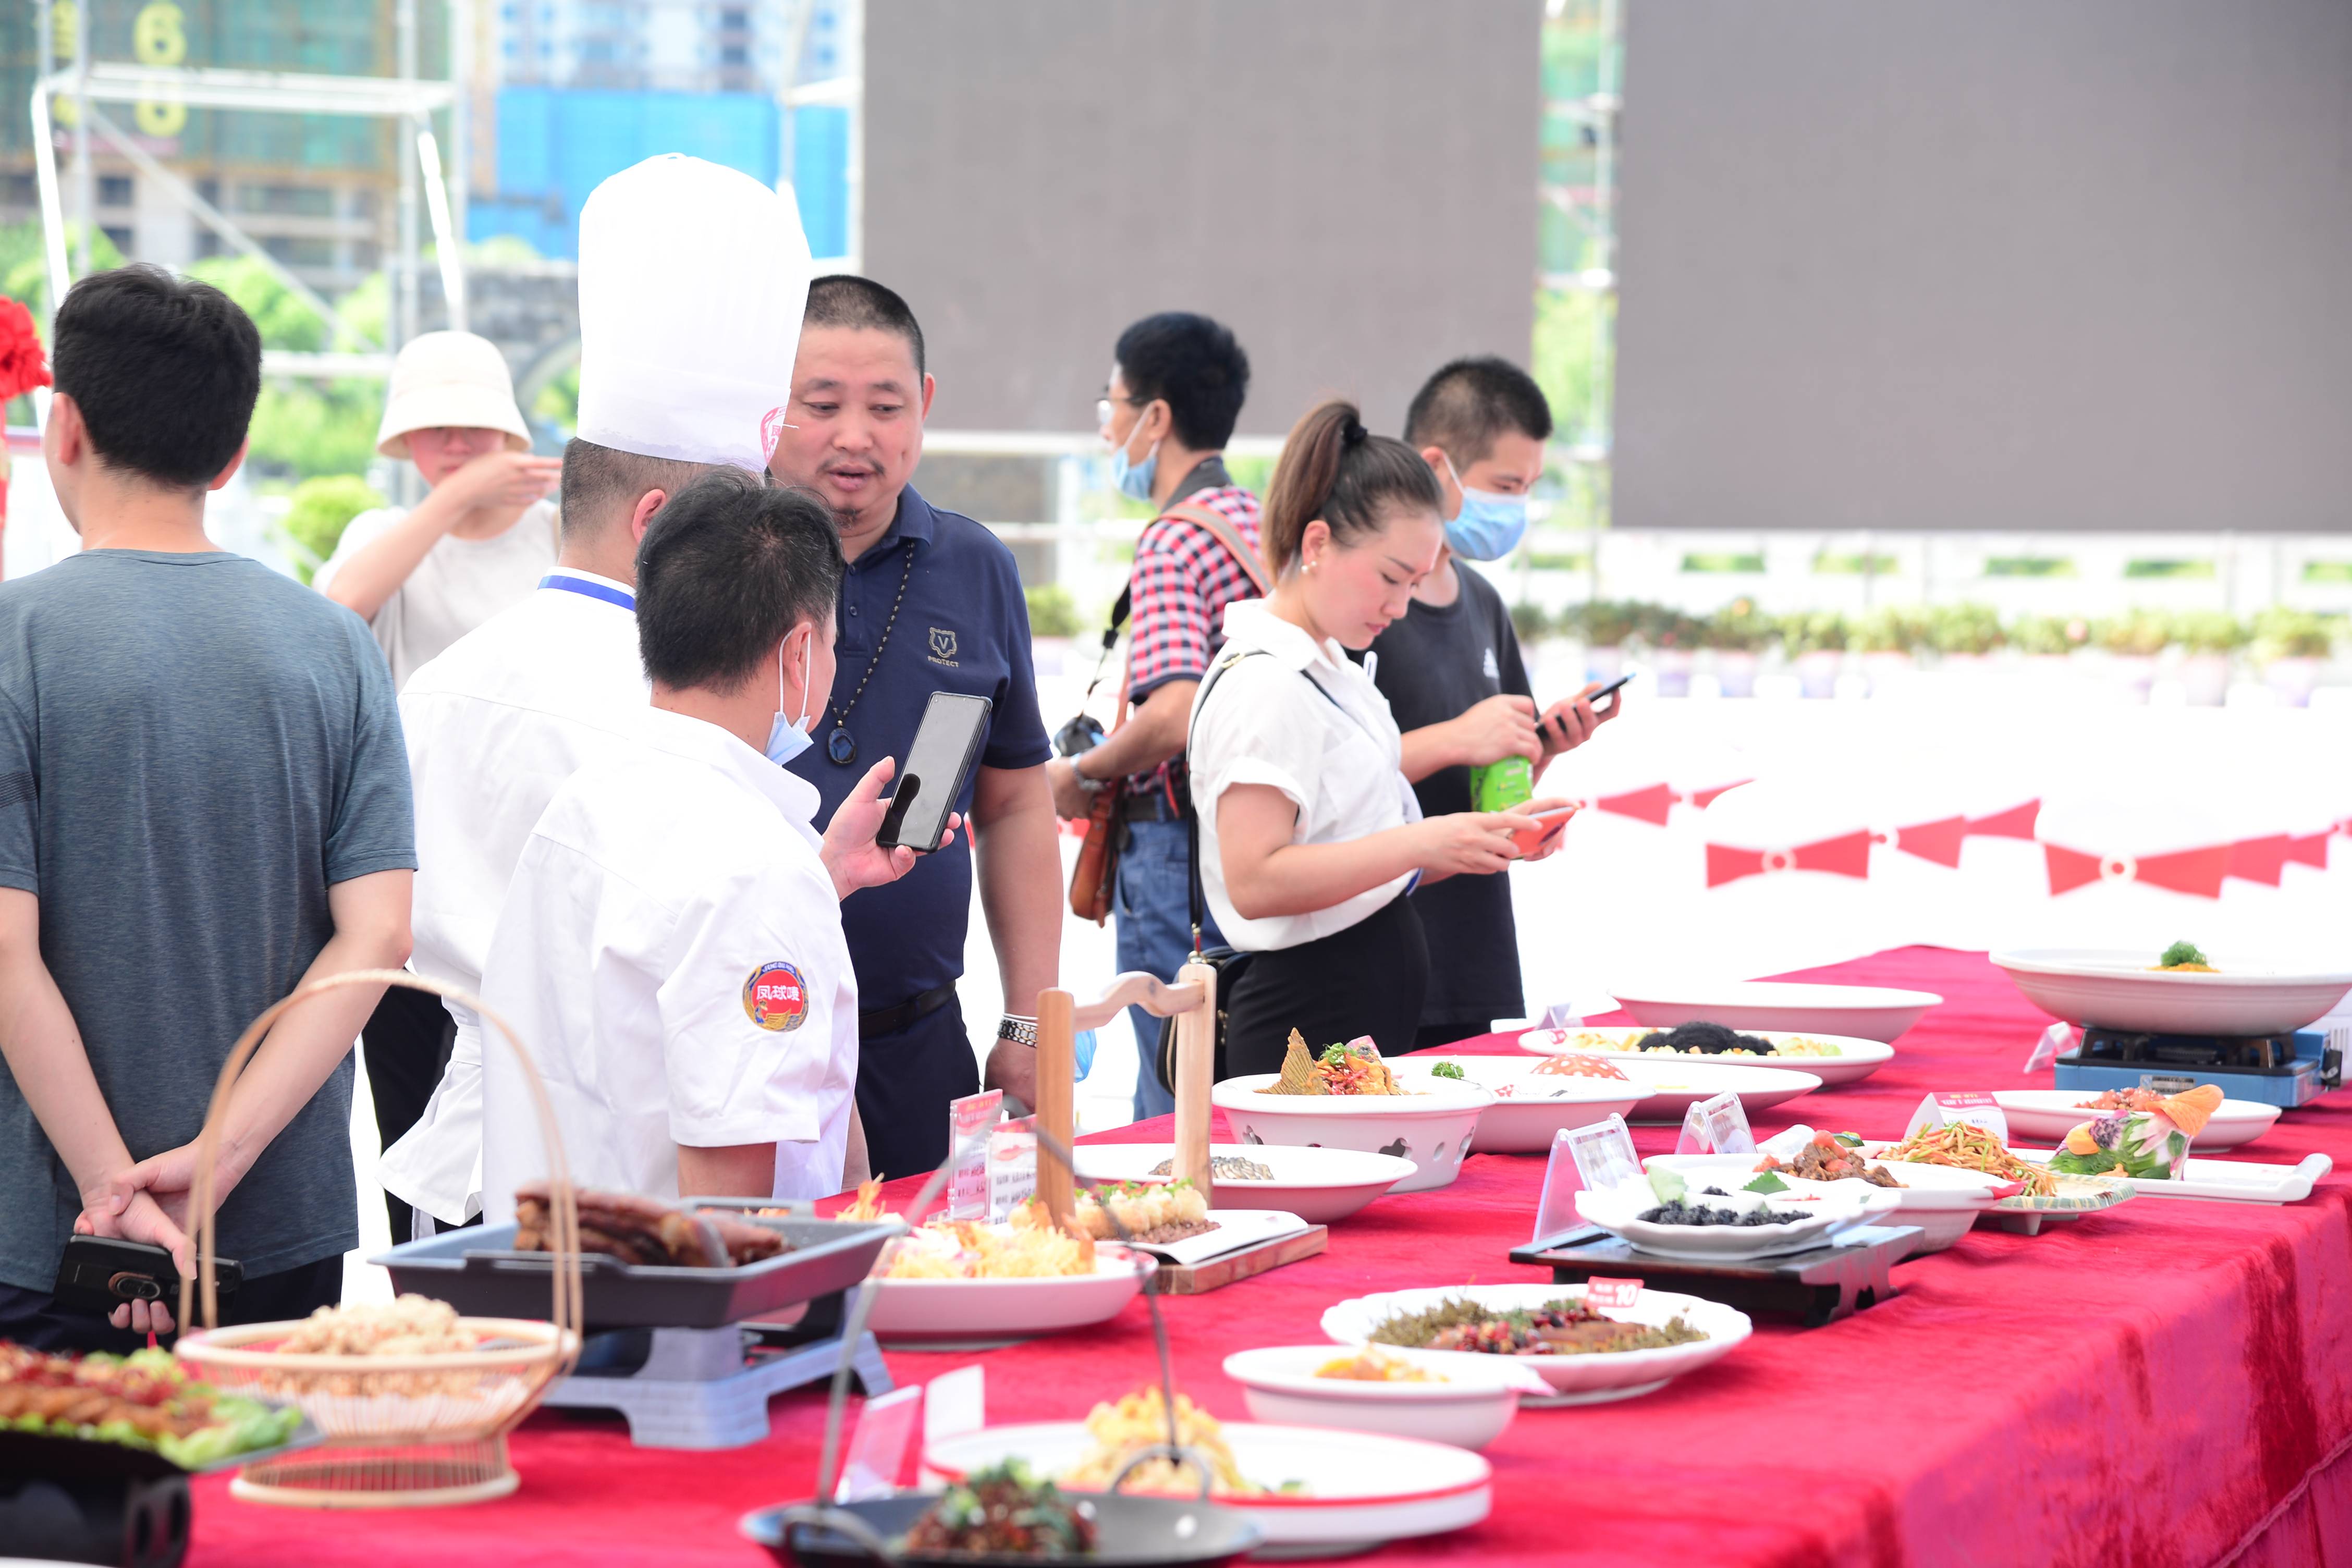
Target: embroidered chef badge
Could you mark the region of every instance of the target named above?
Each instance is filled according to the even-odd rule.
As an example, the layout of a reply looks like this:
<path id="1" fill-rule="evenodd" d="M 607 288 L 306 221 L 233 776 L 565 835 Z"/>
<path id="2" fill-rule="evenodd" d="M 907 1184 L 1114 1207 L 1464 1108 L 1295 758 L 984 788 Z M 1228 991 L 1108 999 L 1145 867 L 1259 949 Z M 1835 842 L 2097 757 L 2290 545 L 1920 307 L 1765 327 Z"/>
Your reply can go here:
<path id="1" fill-rule="evenodd" d="M 789 1031 L 798 1028 L 807 1016 L 808 1004 L 806 985 L 801 972 L 789 962 L 774 961 L 760 965 L 744 984 L 741 1001 L 746 1014 L 756 1026 L 768 1031 Z"/>

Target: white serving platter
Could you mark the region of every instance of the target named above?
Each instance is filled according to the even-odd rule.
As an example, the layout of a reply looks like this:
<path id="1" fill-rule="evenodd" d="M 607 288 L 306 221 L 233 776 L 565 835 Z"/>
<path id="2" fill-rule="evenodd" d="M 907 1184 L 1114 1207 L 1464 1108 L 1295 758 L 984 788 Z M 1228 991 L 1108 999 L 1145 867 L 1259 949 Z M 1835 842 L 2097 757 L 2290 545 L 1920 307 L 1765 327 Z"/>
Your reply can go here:
<path id="1" fill-rule="evenodd" d="M 1771 1031 L 1848 1036 L 1891 1043 L 1944 998 L 1936 994 L 1903 989 L 1803 983 L 1717 981 L 1664 985 L 1643 983 L 1614 992 L 1619 1004 L 1642 1025 L 1664 1027 L 1704 1019 L 1752 1034 Z"/>
<path id="2" fill-rule="evenodd" d="M 1898 1203 L 1893 1190 L 1854 1184 L 1862 1192 L 1850 1191 L 1845 1184 L 1814 1184 L 1812 1193 L 1766 1195 L 1741 1191 L 1738 1184 L 1723 1184 L 1722 1195 L 1706 1194 L 1693 1186 L 1683 1201 L 1737 1211 L 1762 1209 L 1788 1216 L 1782 1223 L 1751 1226 L 1683 1226 L 1647 1221 L 1635 1217 L 1661 1204 L 1644 1183 L 1635 1183 L 1612 1190 L 1581 1189 L 1573 1195 L 1579 1216 L 1623 1238 L 1643 1253 L 1673 1260 L 1729 1263 L 1782 1255 L 1825 1244 L 1835 1231 L 1889 1214 Z"/>
<path id="3" fill-rule="evenodd" d="M 1218 1209 L 1211 1212 L 1216 1229 L 1171 1242 L 1132 1244 L 1139 1249 L 1171 1264 L 1193 1266 L 1231 1252 L 1306 1231 L 1309 1224 L 1293 1213 L 1276 1210 Z"/>
<path id="4" fill-rule="evenodd" d="M 2181 1177 L 2167 1180 L 2135 1178 L 2129 1184 L 2139 1196 L 2272 1205 L 2300 1201 L 2309 1196 L 2317 1179 L 2332 1171 L 2332 1157 L 2315 1152 L 2294 1165 L 2192 1157 L 2184 1162 Z M 2045 1165 L 2056 1151 L 2011 1150 L 2021 1159 Z"/>
<path id="5" fill-rule="evenodd" d="M 1118 1314 L 1138 1293 L 1143 1279 L 1158 1271 L 1158 1261 L 1147 1253 L 1139 1259 L 1117 1244 L 1097 1244 L 1096 1269 L 1091 1275 L 978 1279 L 869 1279 L 860 1288 L 877 1293 L 867 1327 L 880 1338 L 919 1349 L 926 1340 L 940 1349 L 1000 1344 L 1105 1321 Z"/>
<path id="6" fill-rule="evenodd" d="M 1995 1205 L 1999 1183 L 1990 1176 L 1948 1167 L 1878 1161 L 1904 1187 L 1874 1189 L 1894 1194 L 1896 1206 L 1875 1221 L 1885 1226 L 1916 1226 L 1925 1234 L 1910 1255 L 1916 1257 L 1948 1248 L 1972 1227 L 1979 1216 Z M 1754 1177 L 1760 1154 L 1659 1155 L 1644 1159 L 1644 1168 L 1675 1170 L 1693 1182 L 1737 1188 Z M 1854 1180 L 1826 1184 L 1808 1182 L 1782 1174 L 1794 1194 L 1811 1188 L 1832 1190 L 1870 1185 Z"/>
<path id="7" fill-rule="evenodd" d="M 2036 1006 L 2071 1024 L 2156 1033 L 2256 1037 L 2298 1030 L 2328 1014 L 2352 989 L 2352 969 L 2337 967 L 2298 972 L 2240 961 L 2227 952 L 2215 955 L 2218 973 L 2161 972 L 2151 968 L 2153 954 L 2145 950 L 2046 948 L 1996 951 L 1990 957 Z"/>
<path id="8" fill-rule="evenodd" d="M 2011 1130 L 2019 1136 L 2057 1143 L 2074 1127 L 2106 1112 L 2083 1107 L 2082 1102 L 2098 1097 L 2095 1089 L 1993 1090 Z M 2274 1126 L 2282 1108 L 2260 1102 L 2225 1099 L 2204 1128 L 2191 1141 L 2191 1147 L 2210 1152 L 2234 1148 L 2255 1140 Z"/>
<path id="9" fill-rule="evenodd" d="M 1212 1145 L 1211 1155 L 1249 1159 L 1271 1170 L 1272 1180 L 1214 1178 L 1211 1200 L 1213 1212 L 1230 1203 L 1289 1212 L 1310 1224 L 1332 1224 L 1354 1215 L 1415 1172 L 1414 1163 L 1402 1157 L 1337 1148 L 1220 1143 Z M 1096 1181 L 1166 1180 L 1151 1173 L 1161 1163 L 1173 1160 L 1174 1145 L 1164 1143 L 1080 1144 L 1075 1149 L 1076 1174 Z"/>
<path id="10" fill-rule="evenodd" d="M 1435 1381 L 1367 1381 L 1318 1377 L 1317 1369 L 1356 1353 L 1346 1347 L 1326 1344 L 1267 1347 L 1234 1352 L 1222 1364 L 1225 1374 L 1243 1386 L 1251 1415 L 1262 1421 L 1414 1436 L 1471 1449 L 1481 1449 L 1509 1427 L 1523 1394 L 1549 1395 L 1550 1385 L 1517 1358 L 1381 1347 L 1381 1354 L 1429 1373 Z"/>
<path id="11" fill-rule="evenodd" d="M 1212 1089 L 1212 1104 L 1223 1110 L 1236 1140 L 1248 1146 L 1312 1145 L 1387 1154 L 1412 1161 L 1418 1169 L 1394 1184 L 1397 1192 L 1424 1191 L 1450 1184 L 1458 1175 L 1481 1112 L 1495 1102 L 1494 1093 L 1476 1084 L 1437 1079 L 1400 1060 L 1390 1064 L 1401 1086 L 1417 1091 L 1396 1096 L 1279 1095 L 1262 1092 L 1280 1079 L 1278 1074 L 1250 1075 L 1219 1081 Z"/>
<path id="12" fill-rule="evenodd" d="M 1632 1307 L 1601 1309 L 1605 1317 L 1661 1326 L 1678 1315 L 1708 1338 L 1685 1344 L 1634 1351 L 1507 1358 L 1538 1372 L 1554 1392 L 1548 1401 L 1525 1395 L 1521 1405 L 1580 1405 L 1611 1402 L 1653 1393 L 1676 1377 L 1699 1370 L 1727 1354 L 1753 1331 L 1749 1318 L 1733 1308 L 1687 1294 L 1643 1289 Z M 1339 1301 L 1323 1314 L 1318 1327 L 1338 1344 L 1362 1344 L 1390 1318 L 1430 1310 L 1452 1300 L 1465 1300 L 1496 1310 L 1531 1310 L 1562 1299 L 1581 1300 L 1585 1286 L 1524 1284 L 1423 1288 L 1379 1293 Z M 1475 1352 L 1427 1352 L 1475 1361 L 1495 1359 Z"/>
<path id="13" fill-rule="evenodd" d="M 1465 1079 L 1496 1093 L 1496 1102 L 1481 1112 L 1470 1148 L 1475 1152 L 1517 1153 L 1549 1152 L 1558 1131 L 1585 1126 L 1614 1114 L 1627 1114 L 1654 1091 L 1636 1082 L 1538 1073 L 1537 1064 L 1523 1057 L 1440 1054 L 1402 1058 L 1425 1071 L 1443 1062 L 1460 1068 Z"/>
<path id="14" fill-rule="evenodd" d="M 1883 1042 L 1855 1037 L 1772 1030 L 1757 1036 L 1773 1045 L 1796 1039 L 1837 1047 L 1837 1055 L 1752 1056 L 1634 1049 L 1635 1044 L 1657 1032 L 1649 1027 L 1599 1026 L 1570 1029 L 1533 1029 L 1518 1037 L 1520 1049 L 1540 1055 L 1580 1055 L 1612 1060 L 1721 1062 L 1727 1065 L 1765 1067 L 1810 1073 L 1828 1086 L 1865 1079 L 1894 1058 L 1895 1048 Z"/>
<path id="15" fill-rule="evenodd" d="M 1247 1514 L 1264 1530 L 1267 1548 L 1368 1548 L 1383 1542 L 1440 1533 L 1478 1523 L 1491 1510 L 1491 1467 L 1475 1452 L 1444 1444 L 1391 1435 L 1255 1423 L 1224 1422 L 1222 1433 L 1243 1476 L 1270 1489 L 1293 1481 L 1304 1483 L 1303 1493 L 1213 1500 Z M 923 1453 L 922 1472 L 927 1483 L 951 1484 L 974 1470 L 1017 1457 L 1041 1475 L 1057 1476 L 1077 1466 L 1095 1447 L 1083 1422 L 1063 1422 L 991 1427 L 932 1444 Z"/>

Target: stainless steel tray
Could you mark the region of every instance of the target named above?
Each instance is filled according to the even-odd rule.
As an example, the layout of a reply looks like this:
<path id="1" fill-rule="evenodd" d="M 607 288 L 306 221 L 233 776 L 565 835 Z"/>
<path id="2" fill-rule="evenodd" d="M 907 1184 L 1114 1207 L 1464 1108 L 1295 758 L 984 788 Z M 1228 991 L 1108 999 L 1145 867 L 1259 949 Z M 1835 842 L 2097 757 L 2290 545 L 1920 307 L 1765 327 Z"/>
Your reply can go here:
<path id="1" fill-rule="evenodd" d="M 781 1233 L 790 1248 L 781 1256 L 741 1267 L 709 1268 L 628 1265 L 601 1254 L 583 1258 L 583 1326 L 591 1330 L 636 1328 L 719 1328 L 835 1293 L 862 1280 L 883 1246 L 905 1228 L 899 1221 L 855 1222 L 756 1216 L 745 1212 L 740 1216 Z M 551 1311 L 551 1256 L 511 1249 L 517 1226 L 472 1226 L 404 1244 L 370 1260 L 389 1269 L 395 1289 L 444 1300 L 467 1315 L 545 1320 Z M 759 1205 L 716 1200 L 682 1205 L 746 1210 Z"/>

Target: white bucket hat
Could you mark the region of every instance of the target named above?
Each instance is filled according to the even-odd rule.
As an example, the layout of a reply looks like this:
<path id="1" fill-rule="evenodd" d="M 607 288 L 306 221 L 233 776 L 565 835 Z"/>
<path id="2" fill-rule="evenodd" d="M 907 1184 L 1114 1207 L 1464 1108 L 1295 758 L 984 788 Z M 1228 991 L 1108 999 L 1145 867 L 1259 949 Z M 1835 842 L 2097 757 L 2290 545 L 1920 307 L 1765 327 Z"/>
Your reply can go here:
<path id="1" fill-rule="evenodd" d="M 409 458 L 409 432 L 439 427 L 490 428 L 505 433 L 509 450 L 528 450 L 531 444 L 529 428 L 515 400 L 510 373 L 501 353 L 492 342 L 470 332 L 446 331 L 420 334 L 400 350 L 393 367 L 377 447 L 379 455 L 397 459 Z"/>

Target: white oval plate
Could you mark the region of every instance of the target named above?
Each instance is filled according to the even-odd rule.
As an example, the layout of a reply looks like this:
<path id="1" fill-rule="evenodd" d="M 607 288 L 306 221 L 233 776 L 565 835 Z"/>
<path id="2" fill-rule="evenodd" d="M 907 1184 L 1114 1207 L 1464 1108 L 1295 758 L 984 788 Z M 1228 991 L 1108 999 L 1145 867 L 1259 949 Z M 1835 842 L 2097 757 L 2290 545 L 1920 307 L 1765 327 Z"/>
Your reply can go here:
<path id="1" fill-rule="evenodd" d="M 1713 1021 L 1741 1031 L 1843 1035 L 1891 1043 L 1944 999 L 1937 994 L 1892 988 L 1778 982 L 1704 982 L 1687 985 L 1639 985 L 1614 993 L 1620 1005 L 1642 1025 L 1664 1027 L 1697 1020 Z"/>
<path id="2" fill-rule="evenodd" d="M 1213 1105 L 1224 1110 L 1235 1138 L 1243 1144 L 1324 1146 L 1388 1154 L 1413 1161 L 1418 1170 L 1394 1185 L 1397 1192 L 1423 1191 L 1450 1184 L 1458 1174 L 1481 1113 L 1496 1098 L 1482 1087 L 1433 1079 L 1403 1064 L 1391 1063 L 1402 1085 L 1423 1092 L 1396 1096 L 1297 1096 L 1264 1094 L 1263 1088 L 1278 1080 L 1277 1074 L 1251 1075 L 1220 1081 L 1212 1089 Z"/>
<path id="3" fill-rule="evenodd" d="M 1383 1348 L 1382 1353 L 1422 1368 L 1443 1382 L 1380 1382 L 1318 1377 L 1317 1368 L 1350 1355 L 1349 1349 L 1327 1344 L 1272 1347 L 1234 1352 L 1222 1363 L 1225 1374 L 1243 1386 L 1252 1415 L 1261 1420 L 1419 1437 L 1470 1449 L 1482 1449 L 1511 1424 L 1523 1394 L 1549 1395 L 1549 1384 L 1514 1358 Z"/>
<path id="4" fill-rule="evenodd" d="M 2097 1098 L 2099 1090 L 1993 1090 L 2011 1131 L 2022 1138 L 2057 1142 L 2075 1127 L 2105 1112 L 2084 1107 L 2081 1102 Z M 2271 1129 L 2281 1114 L 2281 1108 L 2259 1102 L 2225 1099 L 2204 1128 L 2191 1141 L 2191 1147 L 2208 1152 L 2234 1148 L 2257 1139 Z"/>
<path id="5" fill-rule="evenodd" d="M 1843 1189 L 1843 1184 L 1815 1184 L 1811 1193 L 1766 1195 L 1742 1192 L 1737 1184 L 1723 1186 L 1723 1196 L 1702 1195 L 1694 1188 L 1685 1201 L 1738 1210 L 1764 1207 L 1790 1216 L 1785 1223 L 1750 1226 L 1680 1226 L 1643 1221 L 1634 1217 L 1659 1204 L 1643 1183 L 1611 1191 L 1579 1190 L 1574 1198 L 1579 1217 L 1621 1237 L 1642 1252 L 1671 1259 L 1707 1262 L 1733 1262 L 1805 1250 L 1827 1243 L 1832 1232 L 1891 1212 L 1898 1202 L 1892 1189 L 1868 1188 L 1874 1197 Z"/>
<path id="6" fill-rule="evenodd" d="M 2161 973 L 2149 967 L 2157 954 L 2142 950 L 2053 948 L 1997 951 L 1990 956 L 2034 1005 L 2066 1022 L 2146 1032 L 2253 1037 L 2297 1030 L 2319 1019 L 2352 992 L 2352 971 L 2284 973 L 2217 954 L 2219 974 Z"/>
<path id="7" fill-rule="evenodd" d="M 1474 1452 L 1437 1443 L 1390 1435 L 1225 1421 L 1222 1432 L 1243 1475 L 1269 1489 L 1294 1480 L 1306 1483 L 1305 1495 L 1213 1500 L 1246 1513 L 1265 1531 L 1266 1546 L 1360 1546 L 1465 1528 L 1484 1520 L 1491 1509 L 1491 1467 Z M 950 1484 L 972 1471 L 1016 1457 L 1041 1474 L 1056 1476 L 1076 1466 L 1095 1447 L 1082 1421 L 992 1427 L 929 1445 L 921 1461 L 925 1480 Z"/>
<path id="8" fill-rule="evenodd" d="M 1949 1167 L 1881 1162 L 1904 1187 L 1869 1189 L 1893 1194 L 1897 1205 L 1874 1223 L 1895 1226 L 1917 1226 L 1925 1234 L 1909 1257 L 1947 1249 L 1973 1226 L 1978 1216 L 1994 1206 L 1996 1183 L 1992 1177 Z M 1700 1184 L 1737 1188 L 1753 1178 L 1760 1154 L 1655 1155 L 1643 1160 L 1644 1169 L 1672 1169 Z M 1784 1175 L 1792 1190 L 1801 1194 L 1810 1188 L 1843 1189 L 1848 1183 L 1816 1184 Z M 1856 1191 L 1870 1184 L 1853 1182 Z"/>
<path id="9" fill-rule="evenodd" d="M 1555 1392 L 1549 1404 L 1592 1404 L 1638 1396 L 1720 1359 L 1753 1331 L 1748 1317 L 1727 1306 L 1685 1294 L 1643 1289 L 1633 1307 L 1601 1309 L 1605 1317 L 1661 1326 L 1678 1314 L 1709 1338 L 1682 1345 L 1635 1351 L 1555 1356 L 1491 1357 L 1476 1352 L 1422 1352 L 1469 1361 L 1508 1359 L 1537 1372 Z M 1339 1344 L 1362 1344 L 1388 1318 L 1428 1310 L 1453 1300 L 1467 1300 L 1496 1310 L 1530 1310 L 1561 1299 L 1581 1300 L 1584 1286 L 1533 1284 L 1425 1288 L 1379 1293 L 1340 1301 L 1321 1315 L 1320 1331 Z"/>
<path id="10" fill-rule="evenodd" d="M 1796 1055 L 1767 1057 L 1633 1049 L 1633 1044 L 1657 1032 L 1646 1027 L 1605 1026 L 1559 1030 L 1539 1028 L 1523 1033 L 1518 1039 L 1520 1049 L 1540 1055 L 1588 1055 L 1612 1061 L 1630 1059 L 1657 1062 L 1719 1062 L 1727 1065 L 1764 1067 L 1811 1073 L 1827 1086 L 1865 1079 L 1894 1058 L 1895 1048 L 1880 1041 L 1854 1037 L 1782 1031 L 1766 1032 L 1758 1037 L 1775 1046 L 1790 1040 L 1813 1041 L 1838 1047 L 1835 1056 Z M 1612 1047 L 1591 1043 L 1603 1040 L 1616 1042 Z"/>
<path id="11" fill-rule="evenodd" d="M 1115 1244 L 1098 1244 L 1093 1275 L 976 1279 L 911 1279 L 868 1280 L 862 1287 L 877 1294 L 866 1326 L 881 1339 L 903 1341 L 939 1340 L 961 1342 L 1028 1337 L 1099 1323 L 1116 1316 L 1138 1293 L 1141 1281 L 1134 1257 Z M 1158 1261 L 1144 1254 L 1142 1275 L 1156 1273 Z"/>
<path id="12" fill-rule="evenodd" d="M 1708 1058 L 1634 1055 L 1613 1062 L 1628 1078 L 1654 1092 L 1636 1103 L 1627 1121 L 1635 1124 L 1680 1126 L 1690 1106 L 1727 1090 L 1736 1093 L 1751 1120 L 1757 1113 L 1822 1087 L 1822 1079 L 1810 1070 L 1769 1067 L 1748 1062 L 1728 1063 Z"/>
<path id="13" fill-rule="evenodd" d="M 1273 1181 L 1214 1179 L 1212 1207 L 1242 1206 L 1286 1211 L 1311 1224 L 1330 1224 L 1350 1216 L 1415 1173 L 1412 1160 L 1341 1148 L 1213 1143 L 1211 1155 L 1252 1159 L 1274 1172 Z M 1080 1144 L 1075 1150 L 1077 1175 L 1095 1181 L 1165 1180 L 1149 1173 L 1174 1154 L 1171 1143 Z"/>
<path id="14" fill-rule="evenodd" d="M 1496 1094 L 1496 1102 L 1481 1112 L 1471 1143 L 1472 1152 L 1548 1153 L 1558 1131 L 1585 1126 L 1614 1114 L 1626 1114 L 1654 1091 L 1636 1082 L 1537 1073 L 1537 1063 L 1513 1057 L 1429 1055 L 1407 1058 L 1426 1069 L 1443 1062 L 1460 1067 L 1467 1079 Z"/>

